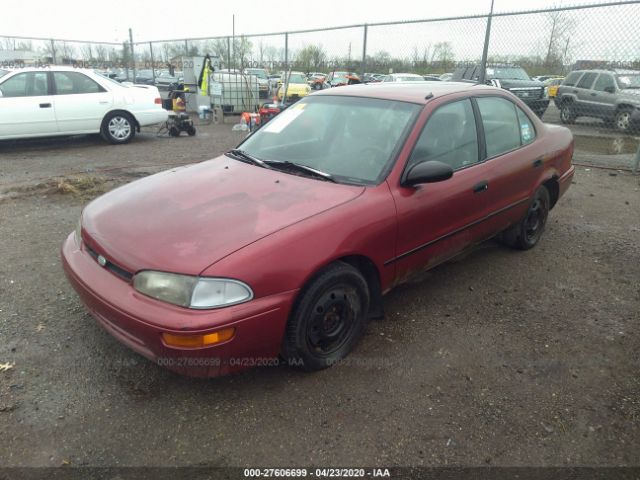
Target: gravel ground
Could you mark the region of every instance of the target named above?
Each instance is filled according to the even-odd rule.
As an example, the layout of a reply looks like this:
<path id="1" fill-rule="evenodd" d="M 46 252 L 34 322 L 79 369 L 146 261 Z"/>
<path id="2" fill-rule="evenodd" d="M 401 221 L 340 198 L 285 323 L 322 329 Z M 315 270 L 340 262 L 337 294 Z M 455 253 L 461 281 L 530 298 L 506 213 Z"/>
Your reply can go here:
<path id="1" fill-rule="evenodd" d="M 227 125 L 201 127 L 196 138 L 159 139 L 149 130 L 129 145 L 112 148 L 91 137 L 0 144 L 0 363 L 14 366 L 0 373 L 0 466 L 88 466 L 203 465 L 217 466 L 494 465 L 640 465 L 640 338 L 637 330 L 640 307 L 640 188 L 638 178 L 626 173 L 579 168 L 574 185 L 550 215 L 547 231 L 539 246 L 529 252 L 515 252 L 488 241 L 468 255 L 434 269 L 419 280 L 394 290 L 385 299 L 386 318 L 372 322 L 348 364 L 309 375 L 284 367 L 251 370 L 238 375 L 206 380 L 186 378 L 167 372 L 120 345 L 92 320 L 63 276 L 58 253 L 62 241 L 74 227 L 83 204 L 101 191 L 174 164 L 207 159 L 234 145 L 241 138 Z"/>

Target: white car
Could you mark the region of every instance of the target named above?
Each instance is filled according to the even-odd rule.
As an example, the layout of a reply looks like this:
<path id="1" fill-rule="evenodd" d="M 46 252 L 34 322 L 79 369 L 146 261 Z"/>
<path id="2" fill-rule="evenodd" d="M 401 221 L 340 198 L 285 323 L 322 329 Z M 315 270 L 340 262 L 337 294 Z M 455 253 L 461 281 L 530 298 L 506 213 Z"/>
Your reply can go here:
<path id="1" fill-rule="evenodd" d="M 385 76 L 380 80 L 383 82 L 396 82 L 419 81 L 425 81 L 423 76 L 411 73 L 399 73 L 395 74 L 390 74 Z"/>
<path id="2" fill-rule="evenodd" d="M 110 143 L 120 144 L 129 142 L 141 127 L 166 122 L 169 113 L 162 108 L 162 101 L 158 90 L 155 86 L 143 85 L 124 85 L 90 70 L 53 66 L 45 68 L 25 68 L 13 70 L 0 70 L 0 140 L 11 139 L 99 133 Z"/>

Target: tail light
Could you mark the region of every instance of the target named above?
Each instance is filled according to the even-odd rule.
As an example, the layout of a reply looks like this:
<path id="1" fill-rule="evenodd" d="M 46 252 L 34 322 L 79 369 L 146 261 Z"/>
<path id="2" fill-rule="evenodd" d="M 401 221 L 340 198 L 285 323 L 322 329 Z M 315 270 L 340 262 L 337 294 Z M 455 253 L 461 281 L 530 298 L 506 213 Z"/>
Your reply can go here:
<path id="1" fill-rule="evenodd" d="M 162 98 L 160 97 L 156 97 L 154 101 L 154 103 L 158 105 L 162 105 Z"/>

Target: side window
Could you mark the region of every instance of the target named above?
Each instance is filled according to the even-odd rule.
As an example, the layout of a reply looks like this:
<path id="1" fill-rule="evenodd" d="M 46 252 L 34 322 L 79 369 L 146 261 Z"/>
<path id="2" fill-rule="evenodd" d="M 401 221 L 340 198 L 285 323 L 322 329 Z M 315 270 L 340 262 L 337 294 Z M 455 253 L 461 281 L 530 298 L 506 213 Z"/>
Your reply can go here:
<path id="1" fill-rule="evenodd" d="M 593 72 L 586 72 L 582 77 L 578 83 L 577 86 L 579 88 L 583 88 L 588 89 L 592 86 L 597 74 Z"/>
<path id="2" fill-rule="evenodd" d="M 0 90 L 4 97 L 15 97 L 38 96 L 43 96 L 48 95 L 48 77 L 46 72 L 31 72 L 18 74 L 10 78 L 0 85 Z"/>
<path id="3" fill-rule="evenodd" d="M 515 149 L 521 146 L 521 130 L 516 111 L 516 106 L 510 101 L 506 99 L 498 97 L 485 97 L 476 99 L 479 108 L 484 128 L 487 154 L 487 157 L 490 158 Z"/>
<path id="4" fill-rule="evenodd" d="M 600 74 L 593 88 L 594 90 L 601 91 L 610 91 L 611 93 L 615 91 L 615 85 L 613 77 L 611 75 L 602 73 L 604 74 Z"/>
<path id="5" fill-rule="evenodd" d="M 582 72 L 571 72 L 566 78 L 563 83 L 563 85 L 570 86 L 575 86 L 578 81 L 579 77 L 581 76 Z"/>
<path id="6" fill-rule="evenodd" d="M 470 99 L 466 99 L 447 104 L 437 109 L 429 118 L 416 144 L 409 160 L 408 166 L 425 161 L 436 160 L 448 164 L 455 170 L 478 162 L 478 150 L 476 124 Z"/>
<path id="7" fill-rule="evenodd" d="M 77 94 L 96 93 L 106 91 L 99 84 L 82 73 L 76 72 L 54 72 L 53 74 L 56 87 L 56 92 L 58 95 Z"/>
<path id="8" fill-rule="evenodd" d="M 520 131 L 521 144 L 525 145 L 533 142 L 536 136 L 535 128 L 529 117 L 516 105 L 516 109 Z"/>

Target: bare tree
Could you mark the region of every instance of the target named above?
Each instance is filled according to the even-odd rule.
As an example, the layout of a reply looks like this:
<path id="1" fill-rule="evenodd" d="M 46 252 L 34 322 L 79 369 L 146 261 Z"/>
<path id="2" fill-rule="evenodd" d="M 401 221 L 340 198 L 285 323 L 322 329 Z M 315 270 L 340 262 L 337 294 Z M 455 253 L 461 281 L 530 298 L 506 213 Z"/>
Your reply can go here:
<path id="1" fill-rule="evenodd" d="M 567 40 L 571 34 L 575 26 L 575 20 L 564 11 L 551 11 L 546 14 L 550 31 L 547 46 L 547 50 L 544 63 L 547 68 L 561 65 L 563 61 L 564 53 L 568 45 Z"/>
<path id="2" fill-rule="evenodd" d="M 93 49 L 91 44 L 83 44 L 80 48 L 80 54 L 83 60 L 89 61 L 93 59 Z"/>
<path id="3" fill-rule="evenodd" d="M 107 58 L 107 48 L 103 45 L 97 45 L 96 48 L 96 59 L 100 62 L 104 62 Z"/>
<path id="4" fill-rule="evenodd" d="M 243 36 L 239 39 L 235 39 L 233 49 L 234 63 L 237 67 L 235 68 L 244 69 L 251 56 L 253 44 L 248 39 Z"/>

